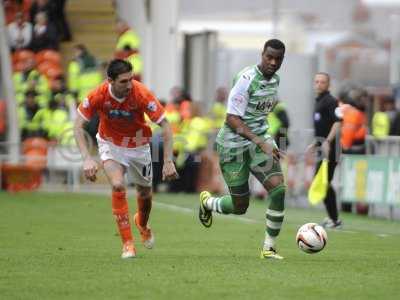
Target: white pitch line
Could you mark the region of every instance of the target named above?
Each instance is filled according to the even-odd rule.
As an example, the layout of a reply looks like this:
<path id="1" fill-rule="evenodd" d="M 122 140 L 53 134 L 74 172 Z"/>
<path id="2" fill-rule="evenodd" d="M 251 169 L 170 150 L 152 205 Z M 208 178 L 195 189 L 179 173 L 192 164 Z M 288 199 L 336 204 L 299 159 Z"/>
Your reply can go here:
<path id="1" fill-rule="evenodd" d="M 153 201 L 153 203 L 157 206 L 163 207 L 171 210 L 176 211 L 193 214 L 197 211 L 194 209 L 189 208 L 171 204 L 166 203 L 157 201 Z M 247 223 L 258 223 L 263 224 L 263 222 L 249 218 L 236 216 L 230 215 L 225 215 L 221 214 L 220 217 L 232 219 L 241 221 Z"/>
<path id="2" fill-rule="evenodd" d="M 385 238 L 391 235 L 385 234 L 381 233 L 383 234 L 377 234 L 378 237 Z"/>
<path id="3" fill-rule="evenodd" d="M 171 210 L 185 213 L 189 214 L 193 214 L 197 211 L 195 209 L 184 207 L 177 205 L 161 202 L 157 201 L 153 201 L 153 203 L 157 206 Z M 219 217 L 231 219 L 238 220 L 245 223 L 258 224 L 263 224 L 265 223 L 258 220 L 257 220 L 245 217 L 238 216 L 232 215 L 226 215 L 221 214 Z M 332 231 L 336 232 L 351 234 L 358 234 L 361 232 L 352 230 L 345 230 L 342 229 L 338 230 L 334 230 Z M 375 234 L 376 236 L 381 237 L 388 237 L 391 235 L 389 234 L 381 233 L 379 234 Z"/>

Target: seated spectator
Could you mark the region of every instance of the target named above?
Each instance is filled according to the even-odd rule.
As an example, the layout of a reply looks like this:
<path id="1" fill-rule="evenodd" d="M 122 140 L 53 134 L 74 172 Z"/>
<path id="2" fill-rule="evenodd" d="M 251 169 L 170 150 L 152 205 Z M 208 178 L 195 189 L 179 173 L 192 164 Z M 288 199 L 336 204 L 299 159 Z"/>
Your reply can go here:
<path id="1" fill-rule="evenodd" d="M 28 138 L 37 136 L 41 136 L 43 135 L 39 132 L 39 128 L 36 123 L 32 122 L 35 115 L 40 108 L 38 104 L 36 99 L 37 93 L 34 91 L 29 91 L 25 93 L 25 102 L 19 107 L 18 112 L 19 120 L 19 124 L 21 131 L 21 139 L 24 140 Z"/>
<path id="2" fill-rule="evenodd" d="M 25 93 L 28 91 L 34 91 L 38 94 L 41 99 L 40 104 L 41 106 L 46 105 L 49 98 L 49 84 L 47 78 L 39 73 L 35 68 L 37 64 L 33 58 L 30 58 L 25 61 L 23 69 L 21 72 L 15 72 L 13 75 L 13 81 L 16 95 L 16 99 L 19 104 L 23 104 L 25 97 Z"/>
<path id="3" fill-rule="evenodd" d="M 53 49 L 58 50 L 59 44 L 57 33 L 53 25 L 49 24 L 47 16 L 44 12 L 41 12 L 36 15 L 35 20 L 35 24 L 33 28 L 33 33 L 31 42 L 30 47 L 34 52 L 38 52 L 45 49 Z"/>
<path id="4" fill-rule="evenodd" d="M 28 48 L 32 38 L 32 27 L 31 23 L 24 21 L 23 14 L 19 11 L 15 16 L 14 21 L 9 24 L 7 29 L 8 31 L 8 36 L 9 44 L 11 48 L 11 52 L 12 51 Z"/>
<path id="5" fill-rule="evenodd" d="M 67 88 L 64 76 L 59 76 L 52 81 L 51 86 L 51 99 L 55 99 L 58 103 L 60 107 L 68 111 L 70 116 L 70 117 L 74 117 L 76 112 L 76 101 L 74 96 L 73 95 Z"/>
<path id="6" fill-rule="evenodd" d="M 40 109 L 35 115 L 32 121 L 38 126 L 40 130 L 44 132 L 46 137 L 50 140 L 59 140 L 64 131 L 66 127 L 69 127 L 69 120 L 68 113 L 64 109 L 59 106 L 58 102 L 53 98 L 49 103 L 48 107 Z"/>

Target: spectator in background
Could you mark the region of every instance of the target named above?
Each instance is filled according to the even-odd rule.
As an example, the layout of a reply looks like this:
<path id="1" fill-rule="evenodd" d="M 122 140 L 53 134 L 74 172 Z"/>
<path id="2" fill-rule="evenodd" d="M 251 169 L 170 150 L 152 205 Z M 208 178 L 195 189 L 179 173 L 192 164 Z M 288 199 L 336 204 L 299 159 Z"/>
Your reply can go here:
<path id="1" fill-rule="evenodd" d="M 96 59 L 83 44 L 79 44 L 74 47 L 74 59 L 69 63 L 68 68 L 68 87 L 71 92 L 75 94 L 77 99 L 81 100 L 86 97 L 88 92 L 101 82 L 102 82 L 103 78 L 102 73 L 98 69 L 98 63 Z"/>
<path id="2" fill-rule="evenodd" d="M 55 3 L 56 1 L 52 0 L 35 0 L 32 4 L 30 8 L 29 15 L 30 13 L 30 22 L 33 24 L 37 22 L 36 19 L 36 15 L 39 13 L 45 13 L 45 14 L 48 18 L 49 25 L 50 24 L 54 26 L 54 25 L 56 21 L 56 12 L 57 6 L 56 8 Z"/>
<path id="3" fill-rule="evenodd" d="M 16 99 L 19 105 L 24 103 L 25 97 L 25 93 L 28 91 L 35 91 L 41 99 L 40 104 L 41 106 L 45 106 L 49 99 L 49 84 L 47 78 L 39 73 L 35 68 L 36 64 L 35 59 L 31 58 L 25 61 L 23 70 L 20 72 L 15 72 L 13 75 L 13 79 L 14 87 L 16 94 Z"/>
<path id="4" fill-rule="evenodd" d="M 66 127 L 68 127 L 69 118 L 66 110 L 59 106 L 58 102 L 54 98 L 49 102 L 48 107 L 42 108 L 35 114 L 33 118 L 33 122 L 34 122 L 41 132 L 43 132 L 45 137 L 50 140 L 58 140 L 62 135 Z"/>
<path id="5" fill-rule="evenodd" d="M 51 99 L 55 99 L 58 102 L 59 106 L 69 112 L 70 119 L 75 119 L 76 113 L 76 100 L 73 94 L 67 88 L 65 79 L 63 75 L 62 75 L 58 77 L 57 77 L 52 80 L 51 93 Z"/>
<path id="6" fill-rule="evenodd" d="M 362 101 L 362 95 L 363 91 L 360 89 L 353 89 L 346 95 L 342 95 L 339 100 L 339 107 L 336 111 L 336 115 L 341 121 L 341 132 L 340 141 L 343 154 L 366 154 L 366 148 L 365 141 L 367 133 L 365 107 Z"/>
<path id="7" fill-rule="evenodd" d="M 39 131 L 39 126 L 32 120 L 40 108 L 38 104 L 36 99 L 37 93 L 33 90 L 25 92 L 25 99 L 24 104 L 20 106 L 18 110 L 19 120 L 19 124 L 21 131 L 21 139 L 24 140 L 31 137 L 38 136 L 44 136 Z"/>
<path id="8" fill-rule="evenodd" d="M 138 81 L 141 81 L 142 74 L 143 68 L 143 63 L 142 58 L 140 54 L 137 50 L 132 49 L 130 45 L 126 45 L 122 50 L 118 50 L 115 55 L 115 58 L 122 59 L 124 59 L 128 61 L 132 64 L 134 72 L 134 79 Z"/>
<path id="9" fill-rule="evenodd" d="M 43 12 L 39 12 L 35 17 L 35 24 L 33 28 L 33 32 L 32 39 L 30 47 L 34 52 L 38 52 L 45 49 L 53 49 L 58 50 L 59 46 L 59 42 L 56 31 L 53 25 L 49 24 L 47 15 Z"/>
<path id="10" fill-rule="evenodd" d="M 213 121 L 213 125 L 214 129 L 218 129 L 219 130 L 223 125 L 225 121 L 226 115 L 226 103 L 228 96 L 229 92 L 226 87 L 218 87 L 215 94 L 215 100 L 213 105 L 211 109 L 211 112 Z"/>
<path id="11" fill-rule="evenodd" d="M 396 113 L 393 113 L 394 107 L 394 100 L 390 97 L 385 97 L 381 105 L 381 109 L 375 112 L 372 119 L 372 135 L 378 139 L 382 139 L 386 137 L 390 134 L 391 126 L 391 119 L 394 119 Z"/>
<path id="12" fill-rule="evenodd" d="M 22 12 L 18 12 L 15 16 L 14 21 L 7 26 L 8 32 L 9 45 L 10 45 L 12 51 L 28 48 L 32 38 L 32 27 L 31 23 L 24 21 L 24 18 Z"/>
<path id="13" fill-rule="evenodd" d="M 56 25 L 61 41 L 71 41 L 72 39 L 70 28 L 66 18 L 65 11 L 65 5 L 67 1 L 68 0 L 52 0 L 54 1 L 55 9 L 55 21 Z"/>
<path id="14" fill-rule="evenodd" d="M 367 133 L 365 109 L 365 104 L 363 100 L 367 94 L 365 91 L 359 88 L 353 88 L 346 92 L 341 92 L 339 99 L 339 106 L 335 112 L 336 116 L 341 120 L 340 133 L 340 143 L 343 154 L 357 154 L 361 155 L 366 153 L 366 137 Z M 342 211 L 347 212 L 352 212 L 352 202 L 346 202 L 342 201 L 341 206 Z"/>
<path id="15" fill-rule="evenodd" d="M 390 135 L 396 136 L 400 136 L 400 112 L 398 111 L 397 111 L 392 124 L 391 127 L 390 131 Z"/>
<path id="16" fill-rule="evenodd" d="M 24 20 L 29 20 L 29 12 L 31 5 L 31 1 L 33 0 L 2 0 L 5 14 L 6 24 L 7 24 L 11 23 L 14 19 L 16 14 L 20 13 L 21 12 L 23 16 Z"/>
<path id="17" fill-rule="evenodd" d="M 268 132 L 274 139 L 279 148 L 286 152 L 289 143 L 288 135 L 288 131 L 290 124 L 288 114 L 287 114 L 285 105 L 279 100 L 278 101 L 271 113 L 268 114 L 267 118 L 269 127 Z"/>
<path id="18" fill-rule="evenodd" d="M 134 30 L 130 28 L 128 24 L 124 21 L 122 20 L 118 20 L 116 26 L 116 31 L 118 35 L 117 45 L 116 46 L 116 50 L 123 50 L 126 46 L 130 47 L 133 51 L 138 52 L 139 52 L 140 44 L 140 38 Z"/>

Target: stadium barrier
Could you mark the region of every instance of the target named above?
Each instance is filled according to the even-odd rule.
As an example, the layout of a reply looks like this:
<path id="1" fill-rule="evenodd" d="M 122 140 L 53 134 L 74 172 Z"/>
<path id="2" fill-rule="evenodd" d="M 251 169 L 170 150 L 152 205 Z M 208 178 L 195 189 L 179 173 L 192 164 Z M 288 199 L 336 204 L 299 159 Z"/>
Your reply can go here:
<path id="1" fill-rule="evenodd" d="M 25 190 L 34 190 L 39 188 L 44 182 L 52 184 L 57 172 L 65 173 L 66 178 L 65 183 L 69 191 L 78 191 L 80 184 L 80 176 L 82 161 L 78 148 L 74 146 L 62 146 L 49 143 L 40 138 L 34 138 L 22 144 L 23 153 L 20 156 L 20 160 L 16 163 L 9 163 L 9 154 L 0 154 L 0 179 L 1 187 L 9 191 L 15 192 Z M 6 153 L 11 144 L 7 142 L 0 142 L 0 148 Z"/>

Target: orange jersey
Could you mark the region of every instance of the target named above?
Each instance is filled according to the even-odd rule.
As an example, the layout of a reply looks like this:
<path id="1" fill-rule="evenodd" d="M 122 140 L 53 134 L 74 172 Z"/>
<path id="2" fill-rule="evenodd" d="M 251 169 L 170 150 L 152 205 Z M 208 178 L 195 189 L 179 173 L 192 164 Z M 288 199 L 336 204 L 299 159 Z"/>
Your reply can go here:
<path id="1" fill-rule="evenodd" d="M 99 117 L 99 122 L 98 135 L 103 139 L 111 142 L 115 145 L 125 147 L 132 148 L 148 144 L 152 135 L 151 129 L 146 123 L 144 113 L 148 116 L 150 120 L 156 123 L 160 123 L 164 118 L 164 108 L 150 91 L 141 83 L 135 80 L 132 80 L 133 87 L 127 96 L 123 99 L 119 99 L 114 96 L 111 91 L 111 85 L 106 81 L 89 94 L 87 98 L 78 106 L 78 112 L 84 119 L 89 120 L 97 113 Z"/>
<path id="2" fill-rule="evenodd" d="M 361 111 L 350 105 L 346 104 L 341 106 L 343 114 L 342 119 L 341 140 L 341 144 L 344 149 L 350 149 L 354 144 L 364 143 L 367 132 L 366 125 L 366 118 L 365 114 Z"/>

